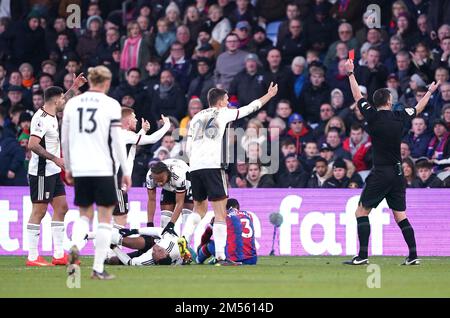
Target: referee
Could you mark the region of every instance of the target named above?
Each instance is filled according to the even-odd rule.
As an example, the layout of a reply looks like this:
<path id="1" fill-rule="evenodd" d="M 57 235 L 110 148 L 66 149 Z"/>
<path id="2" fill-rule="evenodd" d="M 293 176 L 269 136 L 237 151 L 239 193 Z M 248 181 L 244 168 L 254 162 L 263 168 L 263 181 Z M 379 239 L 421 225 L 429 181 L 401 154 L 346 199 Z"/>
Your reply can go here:
<path id="1" fill-rule="evenodd" d="M 372 208 L 376 208 L 385 197 L 389 207 L 393 212 L 395 220 L 399 226 L 409 249 L 409 254 L 402 265 L 419 265 L 420 261 L 417 256 L 414 231 L 406 216 L 405 181 L 402 171 L 400 147 L 404 125 L 423 111 L 433 93 L 439 87 L 440 82 L 431 84 L 426 94 L 418 103 L 415 108 L 406 108 L 400 111 L 392 111 L 392 97 L 388 89 L 382 88 L 375 91 L 373 95 L 373 105 L 369 104 L 367 100 L 363 98 L 354 75 L 354 67 L 353 60 L 349 59 L 345 64 L 353 96 L 360 110 L 368 124 L 368 132 L 372 140 L 373 150 L 373 168 L 366 180 L 366 184 L 362 192 L 359 204 L 356 213 L 358 234 L 360 247 L 359 254 L 343 264 L 356 265 L 368 264 L 368 244 L 370 233 L 370 225 L 368 216 Z"/>

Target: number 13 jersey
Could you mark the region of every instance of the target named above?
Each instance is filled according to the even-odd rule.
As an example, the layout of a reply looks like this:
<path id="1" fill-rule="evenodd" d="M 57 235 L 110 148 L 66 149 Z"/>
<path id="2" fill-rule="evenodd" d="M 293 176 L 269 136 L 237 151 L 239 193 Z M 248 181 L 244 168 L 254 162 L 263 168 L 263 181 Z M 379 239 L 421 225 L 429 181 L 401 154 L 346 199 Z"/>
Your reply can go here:
<path id="1" fill-rule="evenodd" d="M 225 107 L 220 108 L 216 107 L 212 107 L 201 111 L 193 117 L 189 126 L 188 138 L 190 139 L 188 146 L 190 169 L 192 171 L 203 169 L 220 169 L 222 165 L 222 156 L 223 138 L 226 127 L 228 123 L 237 119 L 239 115 L 239 110 Z"/>
<path id="2" fill-rule="evenodd" d="M 116 100 L 102 93 L 98 92 L 88 91 L 78 96 L 74 97 L 67 102 L 64 112 L 63 125 L 68 125 L 68 143 L 72 176 L 79 177 L 114 176 L 116 172 L 115 167 L 118 164 L 114 162 L 111 134 L 110 128 L 115 125 L 121 126 L 121 106 Z"/>

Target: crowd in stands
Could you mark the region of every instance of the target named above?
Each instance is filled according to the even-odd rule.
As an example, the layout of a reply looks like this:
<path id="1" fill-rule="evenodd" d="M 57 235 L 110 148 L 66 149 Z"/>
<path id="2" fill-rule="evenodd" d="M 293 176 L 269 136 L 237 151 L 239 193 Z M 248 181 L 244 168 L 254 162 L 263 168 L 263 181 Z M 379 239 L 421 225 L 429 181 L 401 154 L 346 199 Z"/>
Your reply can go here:
<path id="1" fill-rule="evenodd" d="M 395 111 L 414 106 L 427 91 L 427 85 L 439 79 L 442 83 L 421 115 L 405 127 L 401 153 L 404 174 L 408 187 L 419 188 L 450 187 L 450 0 L 386 0 L 376 1 L 354 0 L 136 0 L 132 1 L 104 0 L 13 0 L 0 2 L 0 185 L 27 185 L 27 165 L 30 155 L 27 145 L 32 114 L 44 105 L 43 91 L 53 84 L 70 89 L 75 75 L 101 63 L 113 73 L 112 87 L 109 94 L 124 106 L 133 108 L 138 119 L 143 118 L 151 123 L 151 133 L 158 129 L 161 113 L 171 118 L 172 128 L 159 143 L 148 147 L 138 147 L 133 174 L 133 186 L 142 186 L 149 166 L 159 160 L 182 157 L 190 121 L 195 114 L 207 107 L 207 92 L 212 86 L 228 90 L 230 106 L 239 108 L 264 95 L 271 81 L 279 85 L 278 95 L 255 115 L 238 121 L 229 128 L 241 128 L 244 132 L 242 138 L 228 138 L 228 145 L 246 156 L 231 158 L 227 171 L 230 186 L 240 188 L 361 188 L 372 166 L 371 140 L 366 131 L 367 124 L 354 102 L 344 65 L 350 50 L 355 50 L 355 73 L 362 93 L 370 101 L 375 90 L 387 86 L 393 95 Z M 381 29 L 372 27 L 373 13 L 365 10 L 370 3 L 379 4 Z M 74 27 L 73 12 L 66 9 L 71 3 L 81 7 L 80 25 Z M 266 153 L 273 161 L 262 160 Z M 278 159 L 275 170 L 273 157 Z M 80 93 L 89 88 L 82 87 Z"/>

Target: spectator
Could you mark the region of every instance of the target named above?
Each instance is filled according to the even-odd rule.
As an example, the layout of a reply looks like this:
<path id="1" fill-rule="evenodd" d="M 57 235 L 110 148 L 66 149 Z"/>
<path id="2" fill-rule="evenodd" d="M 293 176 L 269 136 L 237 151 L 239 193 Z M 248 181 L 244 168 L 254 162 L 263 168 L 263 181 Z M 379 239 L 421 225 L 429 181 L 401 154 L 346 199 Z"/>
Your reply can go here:
<path id="1" fill-rule="evenodd" d="M 230 186 L 233 188 L 246 188 L 248 187 L 248 183 L 246 178 L 247 176 L 248 168 L 248 164 L 244 161 L 238 161 L 236 164 L 236 170 L 230 180 Z"/>
<path id="2" fill-rule="evenodd" d="M 184 48 L 182 44 L 178 42 L 175 42 L 171 45 L 170 54 L 166 60 L 164 66 L 164 70 L 170 70 L 174 76 L 177 83 L 184 93 L 187 91 L 191 74 L 192 66 L 191 62 L 186 58 Z"/>
<path id="3" fill-rule="evenodd" d="M 273 44 L 271 40 L 267 38 L 265 29 L 260 26 L 258 26 L 254 28 L 254 30 L 253 35 L 247 47 L 249 52 L 257 54 L 261 62 L 262 61 L 266 61 L 268 53 L 273 47 Z"/>
<path id="4" fill-rule="evenodd" d="M 449 138 L 450 133 L 448 131 L 446 124 L 442 119 L 437 119 L 433 124 L 433 135 L 428 145 L 428 149 L 426 154 L 429 159 L 434 160 L 434 159 L 439 160 L 443 159 L 444 148 Z"/>
<path id="5" fill-rule="evenodd" d="M 161 69 L 161 64 L 160 60 L 156 57 L 151 57 L 147 63 L 146 66 L 146 76 L 143 77 L 146 78 L 142 81 L 143 87 L 144 90 L 149 91 L 153 90 L 157 84 L 158 86 L 159 84 L 160 75 Z"/>
<path id="6" fill-rule="evenodd" d="M 329 129 L 329 130 L 326 134 L 326 142 L 331 148 L 334 153 L 334 158 L 335 160 L 339 158 L 342 159 L 351 160 L 351 154 L 344 149 L 342 143 L 341 137 L 340 136 L 340 132 L 338 128 L 333 127 Z"/>
<path id="7" fill-rule="evenodd" d="M 291 137 L 295 141 L 296 145 L 297 152 L 296 154 L 298 155 L 302 153 L 303 146 L 308 142 L 313 140 L 313 136 L 311 131 L 306 125 L 301 115 L 295 113 L 290 115 L 288 121 L 288 125 L 289 129 L 287 135 Z"/>
<path id="8" fill-rule="evenodd" d="M 243 50 L 248 51 L 248 45 L 250 41 L 252 38 L 251 28 L 250 24 L 246 21 L 240 21 L 236 24 L 236 28 L 232 31 L 238 36 L 239 40 L 239 49 Z"/>
<path id="9" fill-rule="evenodd" d="M 323 103 L 320 107 L 320 120 L 313 132 L 314 139 L 318 140 L 319 139 L 323 137 L 325 132 L 325 128 L 327 125 L 330 119 L 335 116 L 335 111 L 333 107 L 332 107 L 330 103 Z"/>
<path id="10" fill-rule="evenodd" d="M 141 106 L 145 103 L 146 93 L 143 88 L 143 84 L 140 82 L 141 76 L 141 72 L 139 68 L 130 68 L 126 73 L 126 81 L 121 83 L 111 94 L 111 96 L 120 102 L 125 95 L 131 95 L 139 106 Z"/>
<path id="11" fill-rule="evenodd" d="M 205 25 L 208 29 L 211 34 L 211 37 L 213 42 L 213 46 L 219 46 L 225 40 L 232 29 L 230 22 L 223 14 L 223 9 L 218 5 L 211 5 L 208 10 L 208 19 L 205 23 Z"/>
<path id="12" fill-rule="evenodd" d="M 441 116 L 444 121 L 446 124 L 448 130 L 450 130 L 450 104 L 447 104 L 443 106 L 442 110 L 442 114 Z"/>
<path id="13" fill-rule="evenodd" d="M 434 114 L 438 114 L 442 112 L 442 109 L 445 104 L 450 103 L 450 82 L 442 82 L 439 89 L 439 94 L 434 98 L 433 105 L 434 111 L 433 109 Z M 447 70 L 447 74 L 448 76 L 448 72 Z"/>
<path id="14" fill-rule="evenodd" d="M 289 2 L 286 6 L 286 14 L 285 18 L 281 23 L 278 28 L 277 39 L 277 43 L 278 43 L 288 35 L 289 31 L 289 25 L 291 20 L 300 18 L 300 10 L 299 5 L 295 2 Z"/>
<path id="15" fill-rule="evenodd" d="M 195 6 L 196 5 L 191 5 L 186 8 L 183 24 L 186 26 L 190 33 L 190 40 L 192 41 L 196 41 L 203 23 L 204 23 L 203 19 L 201 17 L 199 12 Z"/>
<path id="16" fill-rule="evenodd" d="M 249 120 L 247 127 L 243 136 L 242 137 L 240 146 L 241 146 L 243 150 L 247 153 L 249 153 L 249 149 L 251 144 L 256 143 L 260 146 L 266 143 L 266 139 L 267 135 L 262 132 L 263 125 L 258 119 L 254 118 Z"/>
<path id="17" fill-rule="evenodd" d="M 256 54 L 250 53 L 245 57 L 245 69 L 240 72 L 235 76 L 230 85 L 229 94 L 232 95 L 236 95 L 238 99 L 238 103 L 241 107 L 247 105 L 264 94 L 265 90 L 266 91 L 262 73 L 259 69 L 260 64 L 261 64 Z"/>
<path id="18" fill-rule="evenodd" d="M 284 17 L 285 7 L 285 3 L 288 1 L 282 0 L 258 0 L 256 4 L 256 13 L 259 18 L 258 22 L 260 23 L 267 24 L 271 22 L 280 20 Z"/>
<path id="19" fill-rule="evenodd" d="M 280 175 L 277 184 L 278 188 L 305 188 L 308 181 L 308 175 L 301 166 L 296 154 L 290 154 L 284 158 L 284 163 L 286 168 L 286 172 Z"/>
<path id="20" fill-rule="evenodd" d="M 168 24 L 169 24 L 168 20 L 165 18 L 160 18 L 157 23 L 157 32 L 155 40 L 155 48 L 157 55 L 161 58 L 165 56 L 165 55 L 168 51 L 171 45 L 176 39 L 176 35 L 174 31 L 169 30 Z"/>
<path id="21" fill-rule="evenodd" d="M 358 123 L 354 123 L 351 128 L 350 137 L 346 138 L 343 143 L 343 149 L 351 154 L 352 158 L 352 161 L 355 166 L 357 172 L 362 171 L 369 170 L 371 166 L 368 165 L 365 158 L 371 148 L 371 143 L 368 134 L 364 131 L 362 126 Z"/>
<path id="22" fill-rule="evenodd" d="M 27 186 L 26 172 L 24 166 L 25 153 L 17 140 L 15 135 L 13 135 L 10 130 L 4 129 L 0 131 L 0 186 Z"/>
<path id="23" fill-rule="evenodd" d="M 323 68 L 317 66 L 313 66 L 309 68 L 310 76 L 310 82 L 306 84 L 304 88 L 300 97 L 300 113 L 303 114 L 308 123 L 313 124 L 317 124 L 320 120 L 320 106 L 324 103 L 329 102 L 330 96 L 330 89 L 328 85 L 325 81 L 325 74 Z"/>
<path id="24" fill-rule="evenodd" d="M 41 63 L 41 70 L 40 75 L 44 74 L 43 73 L 51 75 L 52 77 L 56 76 L 57 72 L 57 65 L 55 61 L 48 59 L 50 60 L 46 60 Z"/>
<path id="25" fill-rule="evenodd" d="M 174 77 L 172 73 L 168 70 L 164 70 L 161 74 L 159 87 L 151 92 L 151 101 L 152 105 L 155 109 L 155 113 L 158 112 L 167 116 L 172 116 L 179 120 L 184 117 L 186 113 L 186 109 L 185 98 L 183 93 L 181 89 L 176 85 Z M 155 118 L 159 119 L 159 115 Z"/>
<path id="26" fill-rule="evenodd" d="M 277 117 L 270 120 L 268 129 L 269 131 L 270 140 L 272 141 L 279 140 L 280 137 L 284 136 L 286 128 L 286 123 L 281 119 Z"/>
<path id="27" fill-rule="evenodd" d="M 174 32 L 176 32 L 177 27 L 181 24 L 180 11 L 180 9 L 177 4 L 173 1 L 166 7 L 165 14 L 165 16 L 168 22 L 168 27 L 169 31 Z"/>
<path id="28" fill-rule="evenodd" d="M 224 89 L 228 90 L 231 82 L 236 75 L 245 68 L 245 59 L 247 55 L 247 52 L 238 49 L 239 43 L 239 39 L 237 35 L 232 33 L 227 36 L 225 41 L 226 51 L 219 55 L 216 64 L 215 72 L 214 73 L 216 86 L 220 87 Z"/>
<path id="29" fill-rule="evenodd" d="M 309 173 L 311 173 L 315 165 L 316 160 L 319 155 L 319 152 L 318 147 L 316 142 L 312 140 L 305 142 L 305 144 L 304 149 L 300 157 L 300 161 L 305 170 Z"/>
<path id="30" fill-rule="evenodd" d="M 408 52 L 404 51 L 400 51 L 396 56 L 396 60 L 397 70 L 396 74 L 400 82 L 400 92 L 405 93 L 410 81 L 411 76 L 415 73 L 415 70 L 413 65 L 411 62 L 410 56 Z"/>
<path id="31" fill-rule="evenodd" d="M 44 104 L 44 95 L 42 90 L 38 90 L 34 92 L 33 91 L 32 99 L 33 107 L 33 111 L 35 112 L 41 108 Z"/>
<path id="32" fill-rule="evenodd" d="M 299 56 L 305 56 L 308 45 L 306 38 L 303 32 L 303 27 L 301 21 L 298 19 L 293 19 L 289 21 L 289 33 L 284 36 L 278 43 L 277 41 L 277 47 L 281 52 L 284 64 L 287 65 L 291 63 L 294 57 Z"/>
<path id="33" fill-rule="evenodd" d="M 7 99 L 3 101 L 0 105 L 2 107 L 8 112 L 9 112 L 16 107 L 26 108 L 25 107 L 23 100 L 23 87 L 19 86 L 12 85 L 8 87 Z"/>
<path id="34" fill-rule="evenodd" d="M 76 47 L 76 51 L 84 65 L 87 65 L 90 59 L 95 53 L 98 46 L 101 42 L 101 31 L 103 23 L 103 19 L 99 16 L 92 16 L 87 19 L 87 31 L 80 37 Z"/>
<path id="35" fill-rule="evenodd" d="M 306 36 L 309 41 L 309 45 L 315 50 L 321 53 L 321 54 L 325 54 L 330 45 L 336 40 L 336 30 L 338 29 L 338 25 L 337 21 L 332 18 L 328 14 L 330 10 L 330 4 L 323 1 L 322 3 L 314 5 L 313 14 L 306 24 L 305 30 Z"/>
<path id="36" fill-rule="evenodd" d="M 240 21 L 248 21 L 252 26 L 256 26 L 258 18 L 257 18 L 255 10 L 253 6 L 250 2 L 249 0 L 236 0 L 236 8 L 232 11 L 230 15 L 226 15 L 228 16 L 232 27 L 237 25 Z"/>
<path id="37" fill-rule="evenodd" d="M 194 61 L 196 61 L 201 58 L 203 58 L 207 59 L 210 65 L 215 64 L 216 53 L 215 53 L 214 49 L 211 44 L 207 43 L 203 43 L 199 48 L 195 50 L 193 57 L 192 57 Z"/>
<path id="38" fill-rule="evenodd" d="M 214 78 L 211 69 L 209 60 L 205 58 L 199 58 L 197 61 L 197 75 L 190 83 L 187 95 L 189 99 L 190 98 L 197 95 L 200 99 L 203 105 L 208 105 L 207 94 L 210 89 L 214 87 Z"/>
<path id="39" fill-rule="evenodd" d="M 378 89 L 384 86 L 386 81 L 387 75 L 387 70 L 385 66 L 380 63 L 380 52 L 378 49 L 371 47 L 367 53 L 367 64 L 356 68 L 355 71 L 355 75 L 359 83 L 367 88 L 368 97 L 370 102 L 372 101 L 372 97 L 374 92 Z"/>
<path id="40" fill-rule="evenodd" d="M 201 101 L 198 97 L 194 96 L 190 99 L 188 106 L 188 115 L 183 118 L 180 122 L 180 135 L 186 138 L 189 127 L 190 122 L 194 115 L 201 111 L 203 109 L 203 105 Z"/>
<path id="41" fill-rule="evenodd" d="M 263 173 L 261 170 L 261 165 L 256 163 L 250 163 L 248 166 L 248 171 L 246 179 L 247 180 L 247 184 L 249 188 L 274 188 L 275 184 L 271 175 Z"/>
<path id="42" fill-rule="evenodd" d="M 432 66 L 433 69 L 436 69 L 438 67 L 444 67 L 448 69 L 450 66 L 450 34 L 441 40 L 440 41 L 440 50 L 436 53 L 434 55 L 434 62 Z"/>
<path id="43" fill-rule="evenodd" d="M 408 143 L 404 141 L 401 142 L 400 151 L 401 155 L 401 159 L 404 160 L 408 158 L 411 158 L 411 153 L 410 148 Z"/>
<path id="44" fill-rule="evenodd" d="M 352 25 L 354 29 L 358 29 L 362 26 L 361 19 L 361 15 L 363 3 L 357 0 L 350 0 L 348 1 L 336 1 L 331 9 L 330 13 L 332 17 L 338 21 L 345 21 Z"/>
<path id="45" fill-rule="evenodd" d="M 294 140 L 291 138 L 285 137 L 281 142 L 281 153 L 284 159 L 287 155 L 292 154 L 297 154 L 297 149 Z M 280 169 L 283 169 L 285 167 L 280 167 Z"/>
<path id="46" fill-rule="evenodd" d="M 120 50 L 120 35 L 118 29 L 111 28 L 105 31 L 105 39 L 101 41 L 97 48 L 95 54 L 90 61 L 90 65 L 107 64 L 111 63 L 113 58 L 112 56 L 113 52 L 119 48 Z"/>
<path id="47" fill-rule="evenodd" d="M 22 81 L 21 85 L 26 89 L 31 89 L 36 80 L 34 76 L 34 70 L 32 65 L 28 63 L 22 63 L 19 68 L 19 70 L 22 76 Z"/>
<path id="48" fill-rule="evenodd" d="M 356 39 L 353 35 L 353 26 L 349 23 L 345 22 L 340 24 L 338 28 L 338 32 L 339 40 L 332 43 L 329 47 L 326 55 L 324 59 L 324 65 L 328 67 L 330 66 L 332 61 L 336 56 L 336 48 L 339 43 L 345 43 L 348 50 L 354 49 L 356 53 L 358 47 L 358 43 Z"/>
<path id="49" fill-rule="evenodd" d="M 406 182 L 406 187 L 411 188 L 413 184 L 418 182 L 416 174 L 416 171 L 414 163 L 411 158 L 404 158 L 402 162 L 402 169 Z"/>
<path id="50" fill-rule="evenodd" d="M 333 164 L 333 166 L 332 177 L 328 178 L 323 184 L 323 188 L 348 188 L 350 183 L 350 178 L 346 176 L 347 171 L 347 167 L 345 162 L 341 159 L 337 159 Z"/>
<path id="51" fill-rule="evenodd" d="M 386 67 L 389 74 L 394 73 L 395 73 L 397 69 L 396 60 L 396 55 L 401 51 L 404 49 L 404 43 L 401 37 L 397 35 L 393 35 L 390 39 L 389 44 L 389 52 L 384 62 L 384 64 Z"/>
<path id="52" fill-rule="evenodd" d="M 336 114 L 340 115 L 344 110 L 344 103 L 345 101 L 343 92 L 338 88 L 336 88 L 331 91 L 330 96 L 331 105 L 334 109 Z"/>
<path id="53" fill-rule="evenodd" d="M 413 181 L 411 185 L 412 188 L 440 188 L 444 186 L 443 181 L 438 178 L 433 172 L 433 164 L 426 159 L 421 159 L 416 162 L 416 166 L 417 174 L 418 178 Z"/>
<path id="54" fill-rule="evenodd" d="M 188 58 L 192 57 L 195 47 L 195 41 L 191 40 L 190 31 L 188 27 L 184 25 L 179 25 L 176 31 L 176 42 L 179 42 L 183 47 L 185 54 Z"/>
<path id="55" fill-rule="evenodd" d="M 424 119 L 420 117 L 417 117 L 412 120 L 412 126 L 411 130 L 408 134 L 403 140 L 408 144 L 411 151 L 411 157 L 414 158 L 424 157 L 427 153 L 427 148 L 431 138 L 431 135 L 427 131 L 426 123 Z"/>
<path id="56" fill-rule="evenodd" d="M 307 182 L 307 187 L 310 188 L 321 188 L 325 182 L 327 178 L 328 167 L 328 163 L 326 159 L 320 157 L 316 159 L 315 164 L 314 170 Z"/>
<path id="57" fill-rule="evenodd" d="M 431 80 L 433 77 L 433 56 L 427 44 L 423 42 L 419 42 L 415 47 L 413 53 L 411 53 L 412 61 L 416 70 L 418 70 L 427 80 Z"/>
<path id="58" fill-rule="evenodd" d="M 327 81 L 330 87 L 335 87 L 333 88 L 338 89 L 344 94 L 344 105 L 347 106 L 353 101 L 353 97 L 351 93 L 350 86 L 347 75 L 345 67 L 345 63 L 346 59 L 341 59 L 337 65 L 337 70 L 330 70 L 327 74 Z"/>
<path id="59" fill-rule="evenodd" d="M 47 54 L 45 43 L 45 32 L 39 25 L 40 14 L 34 10 L 28 14 L 26 21 L 21 21 L 7 29 L 7 38 L 9 43 L 10 61 L 12 67 L 17 68 L 22 63 L 26 61 L 32 65 L 34 69 L 38 69 L 41 63 L 45 58 Z"/>
<path id="60" fill-rule="evenodd" d="M 300 96 L 307 79 L 307 75 L 306 62 L 305 58 L 301 56 L 296 56 L 293 60 L 291 64 L 291 73 L 292 79 L 289 81 L 292 85 L 292 90 L 290 94 L 292 96 L 293 104 L 298 104 L 300 101 Z"/>
<path id="61" fill-rule="evenodd" d="M 277 117 L 283 120 L 287 126 L 289 125 L 288 120 L 289 122 L 289 118 L 293 112 L 292 106 L 289 100 L 284 100 L 284 99 L 279 101 L 276 107 L 276 117 Z"/>

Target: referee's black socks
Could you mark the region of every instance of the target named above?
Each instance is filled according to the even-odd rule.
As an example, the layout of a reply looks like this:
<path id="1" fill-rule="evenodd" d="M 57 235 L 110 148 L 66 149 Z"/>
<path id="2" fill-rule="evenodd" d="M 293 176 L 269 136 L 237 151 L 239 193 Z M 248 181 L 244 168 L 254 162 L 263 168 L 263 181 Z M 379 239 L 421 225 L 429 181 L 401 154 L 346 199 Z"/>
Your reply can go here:
<path id="1" fill-rule="evenodd" d="M 403 236 L 408 246 L 409 250 L 409 258 L 417 258 L 416 245 L 414 231 L 408 219 L 407 218 L 398 223 L 398 225 L 402 231 Z"/>
<path id="2" fill-rule="evenodd" d="M 357 223 L 358 235 L 360 247 L 359 254 L 358 254 L 360 258 L 367 259 L 368 257 L 368 245 L 370 233 L 370 228 L 369 217 L 367 216 L 360 216 L 362 217 L 357 217 Z"/>

